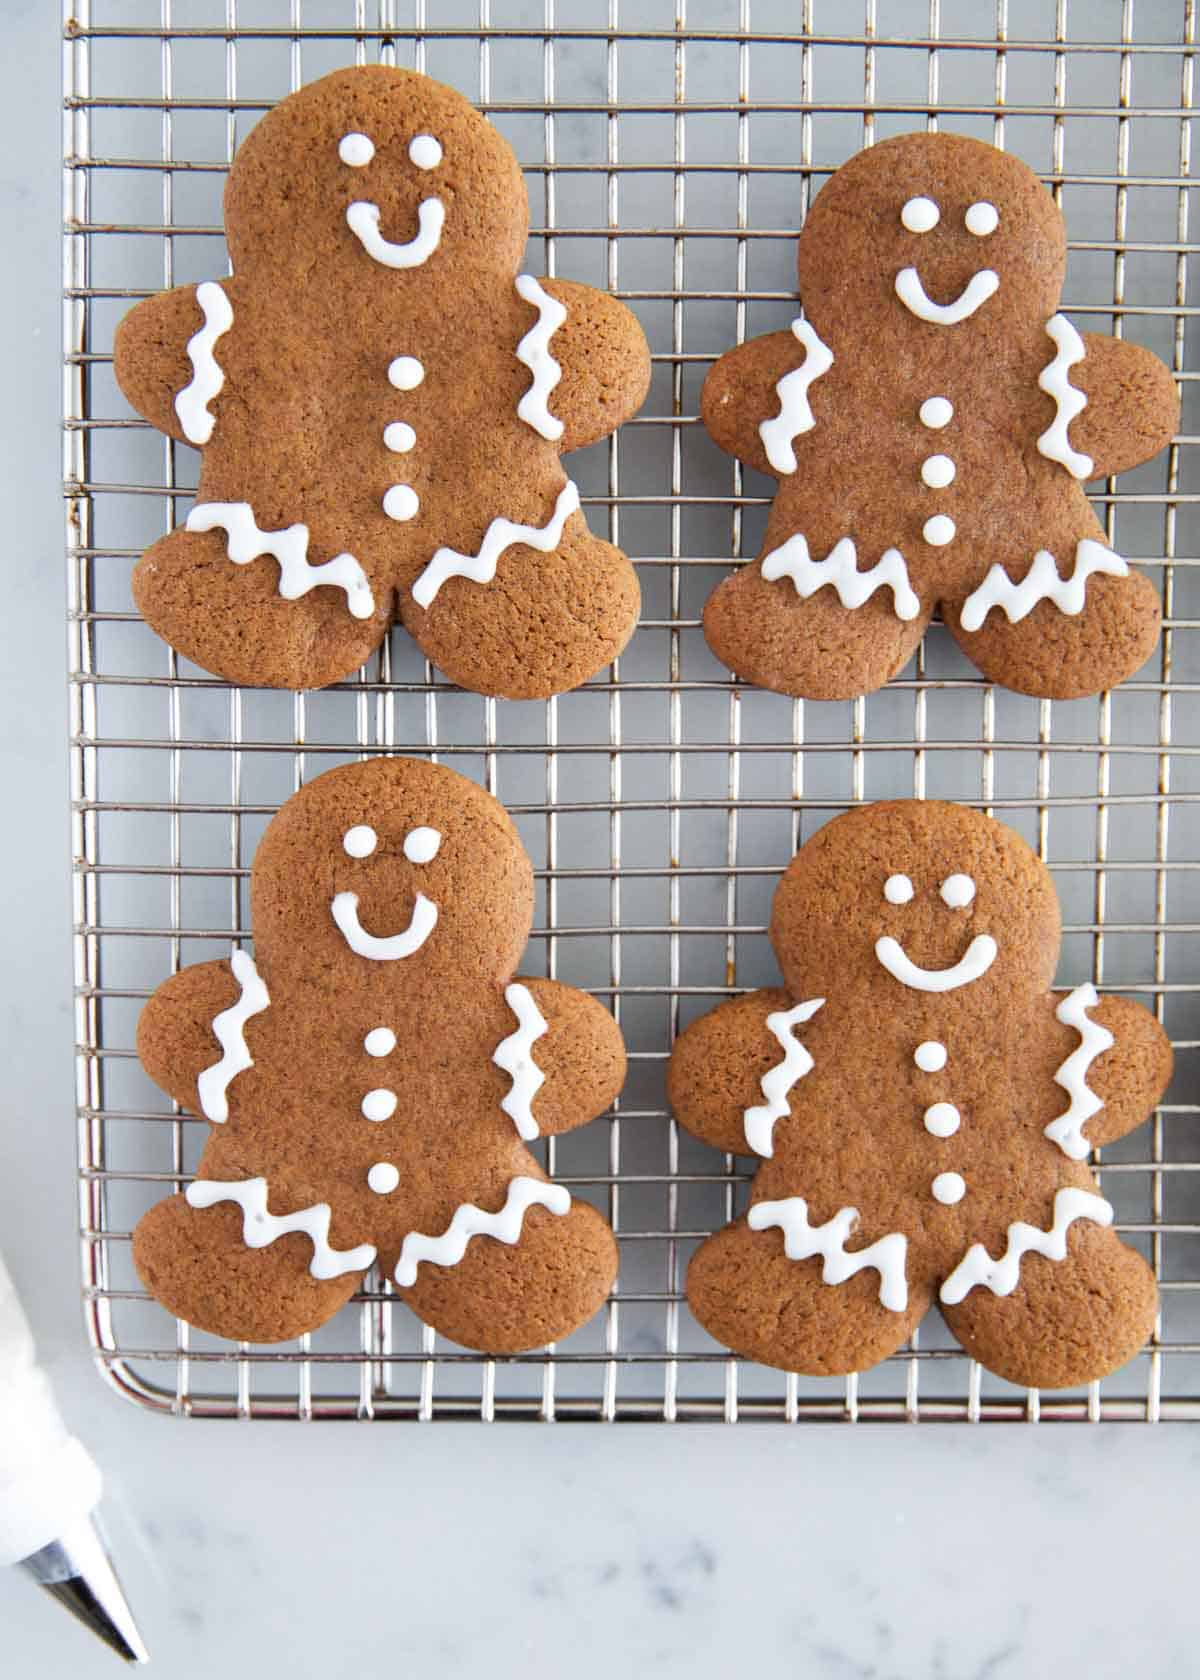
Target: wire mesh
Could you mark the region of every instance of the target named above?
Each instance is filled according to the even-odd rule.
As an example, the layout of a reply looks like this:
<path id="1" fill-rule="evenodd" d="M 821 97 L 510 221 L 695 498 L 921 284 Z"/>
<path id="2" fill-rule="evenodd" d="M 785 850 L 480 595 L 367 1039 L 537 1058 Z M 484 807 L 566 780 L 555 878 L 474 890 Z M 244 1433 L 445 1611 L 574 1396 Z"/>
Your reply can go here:
<path id="1" fill-rule="evenodd" d="M 1199 739 L 1200 656 L 1195 373 L 1190 371 L 1189 204 L 1195 15 L 1192 0 L 857 0 L 335 0 L 67 0 L 64 39 L 65 466 L 72 715 L 81 1240 L 87 1317 L 101 1371 L 138 1404 L 201 1416 L 540 1419 L 1145 1419 L 1200 1417 L 1200 1209 L 1194 992 L 1200 965 Z M 645 617 L 619 665 L 578 692 L 535 706 L 467 696 L 440 680 L 399 630 L 356 680 L 299 696 L 231 688 L 172 654 L 131 611 L 129 571 L 146 545 L 185 516 L 197 459 L 132 418 L 111 378 L 112 329 L 132 299 L 225 272 L 219 197 L 235 146 L 272 101 L 331 68 L 378 59 L 429 71 L 475 99 L 517 149 L 534 211 L 528 268 L 606 286 L 640 314 L 655 360 L 650 401 L 618 437 L 572 458 L 591 524 L 639 560 Z M 966 1360 L 933 1314 L 904 1351 L 861 1378 L 805 1380 L 728 1357 L 689 1317 L 681 1281 L 694 1244 L 744 1206 L 748 1169 L 679 1134 L 664 1105 L 664 1064 L 675 1032 L 729 993 L 777 979 L 764 934 L 774 883 L 796 846 L 831 815 L 859 801 L 904 795 L 952 797 L 996 812 L 1030 839 L 1053 872 L 1067 923 L 1058 981 L 1133 994 L 1153 1008 L 1177 1047 L 1177 1078 L 1151 1125 L 1102 1153 L 1101 1185 L 1160 1278 L 1162 1317 L 1150 1347 L 1116 1376 L 1067 1396 L 1017 1390 Z M 549 1171 L 600 1207 L 619 1233 L 620 1286 L 596 1321 L 549 1351 L 498 1361 L 460 1351 L 418 1324 L 377 1277 L 321 1332 L 275 1349 L 236 1347 L 175 1323 L 140 1290 L 128 1235 L 145 1208 L 189 1179 L 205 1127 L 169 1106 L 141 1073 L 131 1046 L 139 1006 L 167 973 L 250 937 L 244 887 L 255 844 L 277 804 L 314 773 L 365 753 L 428 753 L 482 782 L 512 810 L 538 870 L 538 919 L 525 965 L 592 990 L 616 1011 L 630 1048 L 630 1081 L 609 1117 L 543 1146 Z M 940 625 L 888 690 L 850 703 L 804 703 L 738 686 L 707 652 L 698 623 L 704 597 L 734 560 L 757 553 L 772 485 L 719 455 L 698 423 L 698 388 L 712 359 L 736 340 L 787 324 L 794 312 L 794 239 L 811 195 L 858 146 L 922 125 L 973 134 L 1019 153 L 1062 203 L 1071 237 L 1065 308 L 1080 322 L 1147 344 L 1172 365 L 1184 394 L 1183 432 L 1164 459 L 1106 484 L 1094 500 L 1112 542 L 1162 587 L 1167 627 L 1154 661 L 1114 694 L 1054 705 L 994 690 L 974 676 Z"/>

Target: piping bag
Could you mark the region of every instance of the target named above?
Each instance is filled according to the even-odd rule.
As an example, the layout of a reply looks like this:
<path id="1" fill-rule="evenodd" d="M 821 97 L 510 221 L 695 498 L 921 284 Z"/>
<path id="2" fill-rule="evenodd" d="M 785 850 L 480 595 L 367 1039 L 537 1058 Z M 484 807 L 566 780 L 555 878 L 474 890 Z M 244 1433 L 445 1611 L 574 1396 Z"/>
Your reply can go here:
<path id="1" fill-rule="evenodd" d="M 102 1492 L 101 1472 L 80 1442 L 67 1432 L 46 1376 L 36 1362 L 33 1339 L 12 1282 L 0 1256 L 0 1565 L 18 1565 L 117 1653 L 131 1663 L 149 1660 L 93 1514 Z"/>

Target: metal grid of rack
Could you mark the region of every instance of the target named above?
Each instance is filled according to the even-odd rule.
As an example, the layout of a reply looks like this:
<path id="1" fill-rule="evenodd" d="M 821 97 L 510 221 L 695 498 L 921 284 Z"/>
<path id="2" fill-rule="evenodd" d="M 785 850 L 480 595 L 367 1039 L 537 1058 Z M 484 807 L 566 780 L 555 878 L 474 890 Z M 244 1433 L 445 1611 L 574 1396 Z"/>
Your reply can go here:
<path id="1" fill-rule="evenodd" d="M 1188 292 L 1194 0 L 856 0 L 359 0 L 67 0 L 65 12 L 65 457 L 74 783 L 80 1207 L 85 1302 L 99 1367 L 120 1393 L 149 1408 L 205 1416 L 539 1419 L 1146 1419 L 1200 1417 L 1200 1157 L 1195 980 L 1200 971 L 1200 567 L 1196 566 L 1197 423 Z M 639 312 L 655 353 L 651 399 L 619 437 L 572 459 L 590 521 L 639 560 L 644 623 L 618 666 L 581 690 L 541 706 L 464 695 L 437 678 L 400 630 L 355 681 L 303 696 L 232 689 L 174 656 L 131 611 L 128 573 L 143 547 L 185 515 L 196 459 L 132 418 L 111 379 L 112 328 L 131 301 L 158 288 L 225 272 L 219 197 L 235 146 L 271 102 L 329 68 L 378 59 L 428 70 L 474 98 L 511 140 L 527 172 L 534 223 L 528 267 L 606 286 Z M 1067 927 L 1058 981 L 1132 993 L 1155 1010 L 1176 1042 L 1177 1079 L 1152 1123 L 1103 1155 L 1100 1178 L 1122 1228 L 1158 1271 L 1163 1309 L 1154 1343 L 1123 1372 L 1078 1394 L 1038 1396 L 995 1380 L 962 1356 L 933 1314 L 906 1350 L 860 1379 L 809 1381 L 729 1358 L 689 1318 L 681 1279 L 694 1244 L 744 1205 L 747 1168 L 679 1135 L 664 1106 L 663 1069 L 674 1032 L 728 993 L 776 979 L 764 932 L 774 883 L 798 842 L 850 803 L 895 795 L 955 797 L 994 811 L 1027 835 L 1054 872 Z M 612 1220 L 623 1253 L 619 1289 L 596 1321 L 550 1351 L 502 1361 L 466 1354 L 423 1329 L 377 1278 L 322 1332 L 276 1349 L 235 1347 L 178 1325 L 139 1290 L 127 1237 L 145 1207 L 188 1180 L 204 1126 L 172 1109 L 141 1074 L 131 1048 L 139 1005 L 166 973 L 247 939 L 246 868 L 270 813 L 305 778 L 355 756 L 392 750 L 435 755 L 487 786 L 513 810 L 538 871 L 538 917 L 525 965 L 593 990 L 618 1013 L 631 1050 L 631 1080 L 612 1115 L 545 1148 L 548 1168 Z M 703 598 L 731 561 L 756 552 L 772 486 L 717 454 L 697 421 L 698 387 L 712 359 L 736 339 L 786 324 L 794 310 L 794 238 L 812 192 L 859 145 L 924 124 L 974 134 L 1020 153 L 1060 197 L 1072 237 L 1065 306 L 1076 320 L 1148 344 L 1174 367 L 1184 395 L 1183 433 L 1162 461 L 1106 484 L 1095 500 L 1112 542 L 1162 586 L 1167 628 L 1153 663 L 1118 691 L 1088 702 L 1041 704 L 982 684 L 936 625 L 914 663 L 884 693 L 847 704 L 804 704 L 738 686 L 707 652 L 698 625 Z"/>

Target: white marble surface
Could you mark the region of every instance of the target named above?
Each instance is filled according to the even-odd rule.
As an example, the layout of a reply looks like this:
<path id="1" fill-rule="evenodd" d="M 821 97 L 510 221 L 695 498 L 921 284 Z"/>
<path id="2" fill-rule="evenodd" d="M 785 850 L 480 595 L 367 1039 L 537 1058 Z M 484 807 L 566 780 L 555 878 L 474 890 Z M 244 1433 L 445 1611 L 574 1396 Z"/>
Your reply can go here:
<path id="1" fill-rule="evenodd" d="M 206 1426 L 146 1418 L 109 1395 L 89 1367 L 76 1294 L 62 605 L 58 480 L 58 48 L 51 0 L 4 0 L 0 74 L 7 143 L 0 159 L 6 400 L 0 467 L 6 513 L 7 610 L 0 622 L 4 777 L 22 798 L 0 825 L 6 892 L 5 961 L 0 980 L 0 1061 L 7 1073 L 0 1133 L 0 1234 L 71 1417 L 109 1470 L 111 1517 L 125 1575 L 161 1673 L 172 1676 L 449 1674 L 720 1675 L 747 1661 L 815 1680 L 1031 1680 L 1050 1675 L 1193 1675 L 1200 1650 L 1195 1538 L 1200 1435 L 1185 1426 L 1082 1428 L 436 1427 Z M 16 1574 L 0 1577 L 0 1674 L 83 1679 L 115 1673 L 112 1660 Z"/>

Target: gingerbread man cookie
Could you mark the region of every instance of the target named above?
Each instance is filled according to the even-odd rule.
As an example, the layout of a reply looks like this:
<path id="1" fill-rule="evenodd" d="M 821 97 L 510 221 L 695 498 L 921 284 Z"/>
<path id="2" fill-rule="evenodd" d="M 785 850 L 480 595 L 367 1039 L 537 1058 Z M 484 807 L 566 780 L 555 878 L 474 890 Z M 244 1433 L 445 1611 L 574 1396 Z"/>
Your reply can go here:
<path id="1" fill-rule="evenodd" d="M 649 356 L 642 330 L 626 307 L 590 287 L 519 273 L 529 225 L 526 191 L 518 162 L 503 137 L 456 91 L 417 73 L 375 65 L 338 71 L 286 98 L 249 134 L 232 167 L 224 199 L 232 278 L 179 288 L 138 304 L 119 326 L 115 345 L 116 376 L 129 402 L 161 431 L 203 449 L 197 501 L 183 526 L 154 544 L 134 570 L 134 597 L 147 622 L 182 654 L 229 681 L 294 689 L 323 686 L 353 672 L 382 641 L 395 614 L 435 665 L 467 689 L 518 698 L 547 696 L 576 686 L 614 659 L 631 635 L 640 605 L 635 573 L 623 553 L 590 534 L 558 455 L 605 437 L 640 407 L 649 383 Z"/>
<path id="2" fill-rule="evenodd" d="M 798 241 L 802 319 L 723 355 L 708 375 L 700 403 L 705 424 L 719 446 L 779 481 L 761 554 L 716 588 L 704 613 L 705 636 L 721 661 L 763 687 L 813 699 L 847 698 L 879 688 L 907 663 L 937 606 L 964 653 L 985 675 L 1010 688 L 1042 697 L 1076 697 L 1115 685 L 1140 667 L 1156 647 L 1161 615 L 1156 591 L 1110 547 L 1083 490 L 1086 483 L 1146 461 L 1167 443 L 1178 425 L 1179 399 L 1169 370 L 1143 348 L 1076 328 L 1057 308 L 1067 260 L 1064 222 L 1051 196 L 1024 163 L 981 142 L 948 134 L 911 134 L 886 141 L 843 164 L 817 196 Z"/>
<path id="3" fill-rule="evenodd" d="M 1060 940 L 1060 915 L 1049 873 L 1015 832 L 973 810 L 936 802 L 896 802 L 857 809 L 820 829 L 792 860 L 776 894 L 770 931 L 785 987 L 742 995 L 696 1021 L 679 1037 L 669 1067 L 669 1098 L 682 1125 L 720 1150 L 760 1156 L 747 1215 L 704 1241 L 691 1261 L 686 1285 L 693 1310 L 717 1341 L 767 1364 L 821 1376 L 863 1370 L 907 1340 L 935 1299 L 962 1347 L 991 1370 L 1019 1384 L 1060 1388 L 1096 1379 L 1131 1358 L 1153 1329 L 1158 1300 L 1151 1268 L 1112 1229 L 1114 1215 L 1087 1166 L 1089 1153 L 1142 1125 L 1167 1085 L 1173 1064 L 1168 1040 L 1147 1010 L 1084 984 L 1067 993 L 1050 992 Z"/>
<path id="4" fill-rule="evenodd" d="M 187 968 L 158 988 L 138 1023 L 138 1053 L 148 1074 L 177 1101 L 213 1125 L 193 1184 L 147 1212 L 134 1234 L 134 1259 L 147 1288 L 179 1317 L 216 1334 L 262 1343 L 292 1338 L 319 1325 L 348 1299 L 374 1263 L 424 1321 L 462 1345 L 501 1354 L 564 1337 L 599 1309 L 617 1270 L 616 1240 L 601 1215 L 548 1178 L 525 1145 L 583 1124 L 605 1110 L 624 1080 L 625 1056 L 617 1024 L 591 997 L 552 980 L 512 978 L 532 916 L 532 868 L 509 816 L 492 797 L 445 767 L 393 757 L 334 768 L 295 794 L 272 820 L 257 851 L 250 884 L 255 953 Z"/>

